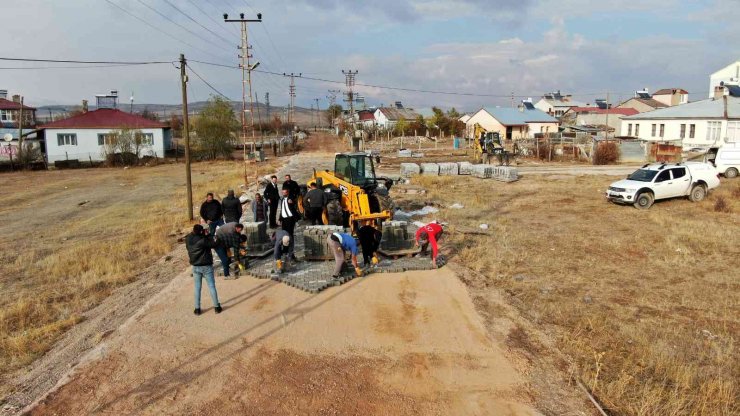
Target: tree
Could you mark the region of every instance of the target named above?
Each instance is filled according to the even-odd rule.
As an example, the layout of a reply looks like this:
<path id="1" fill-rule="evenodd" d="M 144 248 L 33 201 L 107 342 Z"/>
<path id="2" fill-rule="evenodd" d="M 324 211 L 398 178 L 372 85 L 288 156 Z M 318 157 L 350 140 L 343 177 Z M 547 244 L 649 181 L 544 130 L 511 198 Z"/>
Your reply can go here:
<path id="1" fill-rule="evenodd" d="M 197 149 L 203 158 L 214 159 L 220 157 L 229 157 L 233 150 L 233 144 L 232 133 L 236 131 L 238 127 L 238 123 L 233 110 L 229 102 L 218 96 L 212 96 L 204 107 L 195 123 L 195 130 L 197 134 Z"/>
<path id="2" fill-rule="evenodd" d="M 343 110 L 342 106 L 338 104 L 334 104 L 334 105 L 329 106 L 325 113 L 326 115 L 327 120 L 332 126 L 333 124 L 335 119 L 341 115 Z"/>
<path id="3" fill-rule="evenodd" d="M 159 121 L 159 117 L 157 113 L 150 111 L 147 106 L 139 115 L 144 118 L 154 121 Z"/>
<path id="4" fill-rule="evenodd" d="M 398 135 L 399 133 L 402 137 L 403 136 L 405 135 L 405 131 L 408 127 L 408 123 L 406 121 L 404 117 L 400 117 L 397 122 L 395 126 L 395 130 Z"/>

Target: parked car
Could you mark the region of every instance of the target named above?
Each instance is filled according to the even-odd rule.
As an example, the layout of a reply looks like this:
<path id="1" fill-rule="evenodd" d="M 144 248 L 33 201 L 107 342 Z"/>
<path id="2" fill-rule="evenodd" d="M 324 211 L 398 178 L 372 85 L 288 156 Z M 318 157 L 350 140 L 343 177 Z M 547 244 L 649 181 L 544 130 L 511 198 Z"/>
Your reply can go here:
<path id="1" fill-rule="evenodd" d="M 622 204 L 631 204 L 640 209 L 649 209 L 656 200 L 678 197 L 688 196 L 691 201 L 697 202 L 704 199 L 709 190 L 716 188 L 720 184 L 718 170 L 709 163 L 699 162 L 684 162 L 686 163 L 669 164 L 663 163 L 647 164 L 631 174 L 625 179 L 612 183 L 605 194 L 609 201 Z"/>
<path id="2" fill-rule="evenodd" d="M 715 166 L 719 173 L 723 175 L 727 178 L 737 178 L 740 172 L 740 143 L 727 143 L 720 147 L 710 148 L 706 155 L 706 161 Z"/>

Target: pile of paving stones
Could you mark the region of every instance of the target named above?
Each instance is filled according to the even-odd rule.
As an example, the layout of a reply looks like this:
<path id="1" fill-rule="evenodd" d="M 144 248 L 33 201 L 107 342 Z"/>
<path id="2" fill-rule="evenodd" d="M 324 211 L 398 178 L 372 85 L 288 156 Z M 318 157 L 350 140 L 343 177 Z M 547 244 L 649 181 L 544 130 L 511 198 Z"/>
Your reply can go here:
<path id="1" fill-rule="evenodd" d="M 506 182 L 512 182 L 519 179 L 518 172 L 515 167 L 507 166 L 498 166 L 486 164 L 480 164 L 474 165 L 468 162 L 459 162 L 451 163 L 423 163 L 419 164 L 411 163 L 402 163 L 400 170 L 401 176 L 407 178 L 414 175 L 433 176 L 470 175 L 484 179 L 490 178 L 496 180 Z"/>

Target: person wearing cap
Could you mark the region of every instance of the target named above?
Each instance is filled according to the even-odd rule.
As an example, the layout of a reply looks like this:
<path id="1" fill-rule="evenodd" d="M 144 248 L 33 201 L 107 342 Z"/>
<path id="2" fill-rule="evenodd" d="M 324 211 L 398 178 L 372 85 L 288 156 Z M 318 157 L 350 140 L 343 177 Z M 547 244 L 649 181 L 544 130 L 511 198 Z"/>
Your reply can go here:
<path id="1" fill-rule="evenodd" d="M 200 223 L 193 226 L 192 233 L 185 238 L 185 244 L 192 270 L 195 285 L 194 298 L 195 304 L 194 315 L 201 315 L 200 303 L 202 284 L 202 280 L 205 278 L 216 313 L 221 313 L 222 309 L 218 297 L 215 285 L 213 266 L 213 259 L 211 250 L 216 248 L 219 243 L 208 235 L 208 231 Z"/>
<path id="2" fill-rule="evenodd" d="M 239 198 L 235 197 L 234 190 L 228 190 L 227 195 L 221 202 L 224 219 L 225 223 L 240 222 L 243 212 L 242 204 Z"/>
<path id="3" fill-rule="evenodd" d="M 357 258 L 358 250 L 356 242 L 353 236 L 347 233 L 333 233 L 327 237 L 327 242 L 334 255 L 335 261 L 335 268 L 332 277 L 336 279 L 340 276 L 342 268 L 344 264 L 345 256 L 345 251 L 349 251 L 351 255 L 351 261 L 355 269 L 355 272 L 358 277 L 362 276 L 362 271 L 359 267 Z"/>
<path id="4" fill-rule="evenodd" d="M 438 242 L 443 233 L 443 229 L 441 225 L 435 222 L 433 222 L 419 228 L 416 233 L 415 240 L 416 246 L 421 246 L 421 254 L 426 255 L 427 248 L 430 244 L 432 248 L 432 264 L 434 268 L 437 268 L 437 258 L 439 249 L 438 246 Z"/>
<path id="5" fill-rule="evenodd" d="M 282 268 L 282 260 L 283 256 L 294 257 L 293 252 L 294 245 L 291 237 L 287 231 L 283 230 L 277 230 L 272 236 L 274 243 L 274 259 L 276 263 L 276 270 L 281 272 Z"/>

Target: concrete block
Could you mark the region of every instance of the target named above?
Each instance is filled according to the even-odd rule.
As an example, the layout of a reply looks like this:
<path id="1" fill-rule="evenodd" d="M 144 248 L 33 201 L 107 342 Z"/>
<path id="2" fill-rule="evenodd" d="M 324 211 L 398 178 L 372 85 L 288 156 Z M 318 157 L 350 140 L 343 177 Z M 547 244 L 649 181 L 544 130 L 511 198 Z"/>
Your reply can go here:
<path id="1" fill-rule="evenodd" d="M 461 175 L 471 175 L 473 172 L 473 164 L 469 162 L 458 162 L 458 174 Z"/>
<path id="2" fill-rule="evenodd" d="M 422 163 L 421 166 L 421 174 L 427 176 L 438 176 L 439 174 L 439 164 L 435 163 Z"/>
<path id="3" fill-rule="evenodd" d="M 412 157 L 412 150 L 408 149 L 400 149 L 398 152 L 398 157 Z"/>
<path id="4" fill-rule="evenodd" d="M 458 175 L 459 169 L 458 164 L 456 163 L 440 163 L 438 164 L 439 168 L 439 175 L 442 176 L 447 176 Z"/>
<path id="5" fill-rule="evenodd" d="M 413 175 L 417 175 L 421 173 L 421 168 L 418 164 L 414 163 L 401 163 L 400 166 L 400 172 L 401 176 L 405 177 L 409 177 Z"/>

